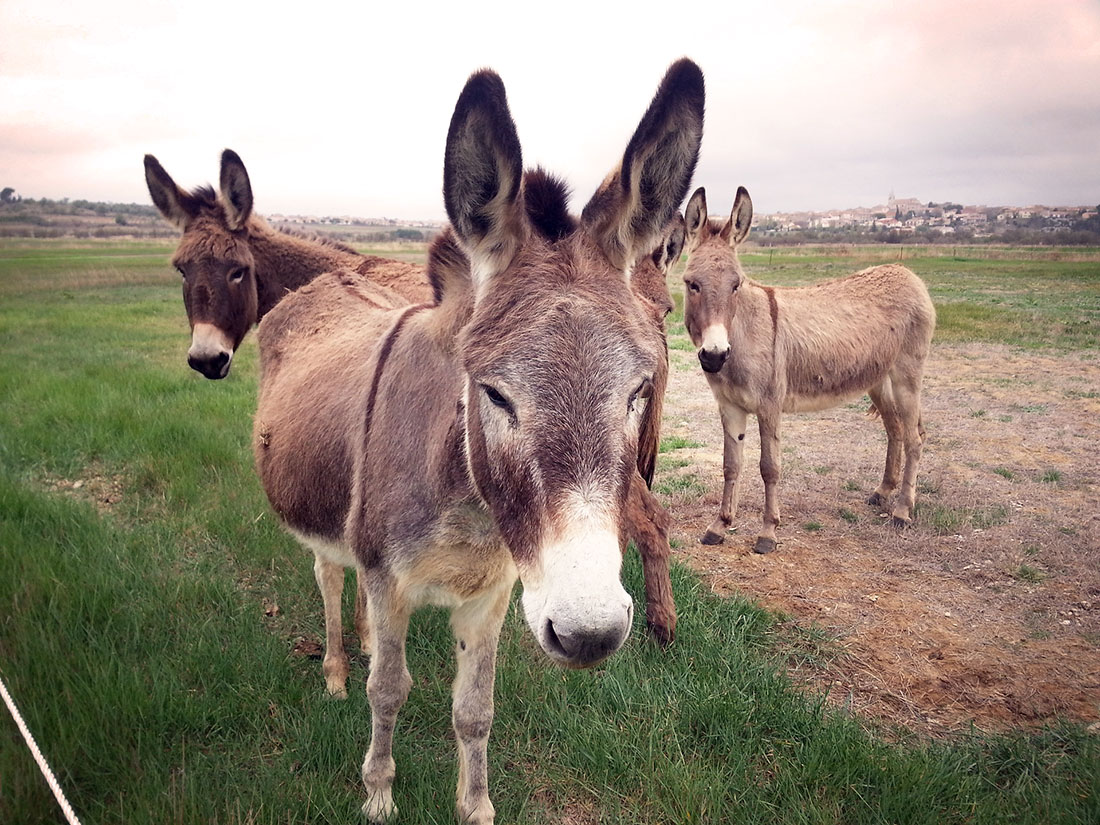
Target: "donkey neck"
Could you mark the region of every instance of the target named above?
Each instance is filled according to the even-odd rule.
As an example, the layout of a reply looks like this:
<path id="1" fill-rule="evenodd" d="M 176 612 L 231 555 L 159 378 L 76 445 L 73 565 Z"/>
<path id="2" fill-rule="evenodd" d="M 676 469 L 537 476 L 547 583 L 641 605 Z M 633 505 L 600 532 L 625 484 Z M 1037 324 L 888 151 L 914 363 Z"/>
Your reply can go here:
<path id="1" fill-rule="evenodd" d="M 249 226 L 249 241 L 254 260 L 258 299 L 257 322 L 288 293 L 297 290 L 323 273 L 347 267 L 356 268 L 363 258 L 356 253 L 322 241 L 294 235 L 273 229 L 261 220 L 253 219 Z"/>

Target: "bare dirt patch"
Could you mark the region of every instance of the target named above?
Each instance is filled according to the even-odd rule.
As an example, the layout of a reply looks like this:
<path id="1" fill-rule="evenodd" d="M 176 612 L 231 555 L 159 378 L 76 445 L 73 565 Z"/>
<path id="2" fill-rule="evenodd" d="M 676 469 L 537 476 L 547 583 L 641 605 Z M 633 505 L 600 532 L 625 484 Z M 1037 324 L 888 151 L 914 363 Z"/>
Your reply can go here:
<path id="1" fill-rule="evenodd" d="M 913 527 L 900 532 L 864 500 L 880 481 L 886 441 L 880 422 L 866 417 L 867 399 L 832 411 L 784 417 L 780 545 L 773 555 L 755 555 L 750 550 L 762 517 L 763 486 L 758 473 L 759 440 L 750 423 L 740 507 L 733 533 L 718 547 L 701 546 L 699 538 L 718 511 L 722 484 L 721 430 L 715 405 L 692 352 L 675 350 L 663 432 L 701 444 L 663 454 L 656 485 L 673 517 L 674 555 L 701 572 L 716 593 L 743 593 L 827 633 L 832 653 L 796 667 L 799 676 L 862 714 L 922 731 L 943 732 L 973 724 L 988 729 L 1038 725 L 1061 717 L 1090 722 L 1100 719 L 1100 362 L 1089 353 L 1063 356 L 1023 352 L 995 345 L 934 345 L 924 383 L 924 418 L 927 434 L 919 476 L 917 519 Z"/>
<path id="2" fill-rule="evenodd" d="M 54 477 L 46 477 L 42 483 L 49 489 L 93 504 L 100 513 L 111 512 L 122 499 L 125 479 L 122 475 L 99 472 L 94 468 L 90 468 L 81 477 L 73 479 Z"/>

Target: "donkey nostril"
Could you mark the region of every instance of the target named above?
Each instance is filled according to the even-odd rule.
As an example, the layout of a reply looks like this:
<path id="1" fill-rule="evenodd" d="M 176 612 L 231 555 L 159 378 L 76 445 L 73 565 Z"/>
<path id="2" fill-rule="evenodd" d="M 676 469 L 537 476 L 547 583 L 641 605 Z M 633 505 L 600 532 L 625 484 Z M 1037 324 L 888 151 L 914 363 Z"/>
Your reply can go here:
<path id="1" fill-rule="evenodd" d="M 563 656 L 569 656 L 557 635 L 554 629 L 552 620 L 547 619 L 546 626 L 546 640 L 549 647 L 556 653 Z"/>

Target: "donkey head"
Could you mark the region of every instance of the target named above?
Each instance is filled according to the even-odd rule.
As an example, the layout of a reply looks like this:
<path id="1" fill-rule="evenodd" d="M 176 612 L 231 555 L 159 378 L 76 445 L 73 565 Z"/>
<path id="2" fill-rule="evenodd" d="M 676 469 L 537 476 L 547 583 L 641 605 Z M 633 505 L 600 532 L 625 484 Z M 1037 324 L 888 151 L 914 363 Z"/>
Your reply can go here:
<path id="1" fill-rule="evenodd" d="M 228 374 L 232 357 L 248 330 L 257 320 L 257 292 L 253 257 L 249 246 L 247 224 L 252 211 L 253 199 L 248 175 L 240 157 L 228 148 L 222 154 L 219 197 L 210 187 L 200 187 L 188 193 L 180 189 L 152 154 L 144 157 L 146 180 L 153 201 L 165 218 L 183 232 L 172 262 L 182 276 L 184 302 L 192 332 L 192 342 L 188 355 L 189 366 L 211 379 L 220 379 Z"/>
<path id="2" fill-rule="evenodd" d="M 633 606 L 620 581 L 622 512 L 636 462 L 639 431 L 665 345 L 651 312 L 630 290 L 631 270 L 656 247 L 687 190 L 697 159 L 702 130 L 704 94 L 702 73 L 695 64 L 683 59 L 669 69 L 616 170 L 611 173 L 576 220 L 566 210 L 564 185 L 538 170 L 523 177 L 520 145 L 499 76 L 487 70 L 472 75 L 460 97 L 449 128 L 444 171 L 444 200 L 455 233 L 470 262 L 474 306 L 459 339 L 459 356 L 465 372 L 465 435 L 469 474 L 511 551 L 522 580 L 524 615 L 544 651 L 556 661 L 573 666 L 593 665 L 619 648 L 630 629 Z"/>
<path id="3" fill-rule="evenodd" d="M 730 329 L 737 306 L 737 292 L 744 279 L 736 249 L 749 233 L 752 216 L 752 202 L 745 187 L 738 188 L 730 217 L 725 223 L 708 219 L 705 191 L 701 186 L 689 200 L 685 215 L 688 261 L 684 276 L 685 289 L 684 322 L 705 372 L 714 373 L 719 372 L 730 353 Z"/>

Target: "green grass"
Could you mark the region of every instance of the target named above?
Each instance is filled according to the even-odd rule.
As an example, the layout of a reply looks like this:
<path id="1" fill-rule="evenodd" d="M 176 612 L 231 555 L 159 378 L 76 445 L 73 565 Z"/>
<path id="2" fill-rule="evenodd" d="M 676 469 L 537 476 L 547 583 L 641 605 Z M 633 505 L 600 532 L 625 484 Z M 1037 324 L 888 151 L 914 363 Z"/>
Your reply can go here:
<path id="1" fill-rule="evenodd" d="M 683 436 L 673 435 L 669 435 L 661 438 L 659 446 L 659 453 L 666 453 L 681 449 L 695 449 L 703 446 L 702 443 Z"/>
<path id="2" fill-rule="evenodd" d="M 227 380 L 209 383 L 185 367 L 187 331 L 175 276 L 159 251 L 145 265 L 120 268 L 118 257 L 41 243 L 32 276 L 0 247 L 0 512 L 0 671 L 83 821 L 91 823 L 360 823 L 360 767 L 370 726 L 361 660 L 353 669 L 348 701 L 325 701 L 319 662 L 291 654 L 297 638 L 322 638 L 322 619 L 309 556 L 276 525 L 252 469 L 248 438 L 256 388 L 255 337 L 248 338 Z M 1077 724 L 1059 724 L 1037 732 L 991 736 L 974 733 L 942 741 L 878 734 L 789 681 L 785 668 L 835 654 L 810 628 L 803 637 L 749 601 L 717 598 L 688 570 L 675 566 L 672 580 L 681 619 L 676 643 L 664 651 L 645 638 L 641 609 L 626 648 L 595 671 L 570 672 L 547 666 L 515 609 L 509 615 L 501 640 L 489 779 L 500 822 L 715 823 L 1067 823 L 1100 821 L 1100 742 Z M 416 614 L 408 643 L 414 689 L 397 725 L 395 789 L 402 823 L 452 823 L 456 768 L 449 710 L 453 642 L 442 611 Z M 0 725 L 0 823 L 57 823 L 57 807 L 7 717 Z M 106 509 L 93 501 L 97 476 L 119 479 L 123 497 Z M 631 552 L 625 570 L 626 586 L 641 599 L 641 568 Z M 87 480 L 75 495 L 56 490 L 56 479 Z M 279 615 L 265 616 L 264 601 L 279 603 Z"/>

